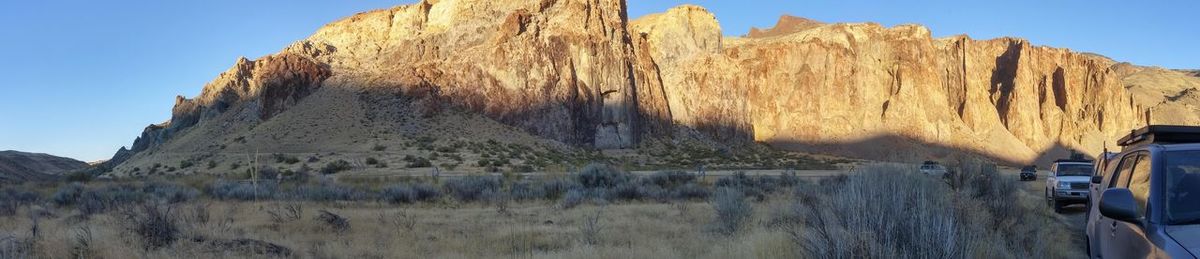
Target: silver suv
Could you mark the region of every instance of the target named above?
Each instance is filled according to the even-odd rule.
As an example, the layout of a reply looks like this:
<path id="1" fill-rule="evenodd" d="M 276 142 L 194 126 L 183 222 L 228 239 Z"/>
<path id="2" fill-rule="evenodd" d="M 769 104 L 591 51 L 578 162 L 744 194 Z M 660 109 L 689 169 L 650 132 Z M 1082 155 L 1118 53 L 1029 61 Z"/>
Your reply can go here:
<path id="1" fill-rule="evenodd" d="M 1093 170 L 1093 162 L 1085 160 L 1057 160 L 1052 165 L 1050 169 L 1050 173 L 1046 180 L 1045 197 L 1047 204 L 1053 208 L 1056 212 L 1062 212 L 1063 207 L 1073 204 L 1085 204 L 1088 202 L 1090 181 Z"/>
<path id="2" fill-rule="evenodd" d="M 1092 178 L 1095 200 L 1089 207 L 1085 229 L 1089 254 L 1092 258 L 1195 258 L 1200 252 L 1200 127 L 1168 126 L 1150 126 L 1136 131 L 1118 141 L 1123 150 L 1103 166 L 1103 172 Z"/>

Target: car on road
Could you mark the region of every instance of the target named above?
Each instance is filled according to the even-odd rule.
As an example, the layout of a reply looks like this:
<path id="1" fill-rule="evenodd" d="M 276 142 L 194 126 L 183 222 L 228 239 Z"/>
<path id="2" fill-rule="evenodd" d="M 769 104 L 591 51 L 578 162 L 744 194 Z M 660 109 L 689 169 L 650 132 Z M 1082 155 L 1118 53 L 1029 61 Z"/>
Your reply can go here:
<path id="1" fill-rule="evenodd" d="M 1093 163 L 1089 160 L 1073 160 L 1062 159 L 1054 161 L 1051 165 L 1050 172 L 1047 176 L 1044 195 L 1048 205 L 1053 208 L 1055 212 L 1063 212 L 1063 207 L 1075 204 L 1085 204 L 1088 202 L 1090 182 L 1093 171 Z"/>
<path id="2" fill-rule="evenodd" d="M 1023 167 L 1020 172 L 1020 180 L 1023 181 L 1032 181 L 1036 180 L 1037 176 L 1036 178 L 1037 169 L 1036 165 L 1029 165 L 1024 167 Z"/>
<path id="3" fill-rule="evenodd" d="M 939 163 L 935 161 L 926 161 L 922 163 L 919 169 L 921 173 L 928 175 L 941 176 L 947 174 L 947 169 Z"/>
<path id="4" fill-rule="evenodd" d="M 1200 127 L 1154 125 L 1137 130 L 1122 138 L 1119 143 L 1123 148 L 1103 166 L 1103 172 L 1092 177 L 1091 181 L 1098 193 L 1088 211 L 1085 231 L 1088 251 L 1091 258 L 1197 258 L 1200 253 Z"/>

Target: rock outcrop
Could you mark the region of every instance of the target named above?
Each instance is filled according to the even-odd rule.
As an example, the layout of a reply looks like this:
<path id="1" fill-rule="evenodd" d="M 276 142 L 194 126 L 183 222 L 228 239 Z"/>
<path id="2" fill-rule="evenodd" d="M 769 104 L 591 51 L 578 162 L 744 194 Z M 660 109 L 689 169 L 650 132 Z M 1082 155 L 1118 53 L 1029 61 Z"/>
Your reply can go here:
<path id="1" fill-rule="evenodd" d="M 676 53 L 696 53 L 695 48 L 666 48 L 670 53 L 652 53 L 660 63 L 660 68 L 674 120 L 681 125 L 703 129 L 718 126 L 713 133 L 736 138 L 748 133 L 751 139 L 783 147 L 861 157 L 906 160 L 938 156 L 928 150 L 966 151 L 1014 162 L 1026 162 L 1071 150 L 1095 152 L 1140 123 L 1143 109 L 1131 101 L 1121 85 L 1121 78 L 1109 68 L 1114 63 L 1104 58 L 1033 45 L 1021 39 L 1007 38 L 979 41 L 962 36 L 934 40 L 927 29 L 913 24 L 887 28 L 874 24 L 823 24 L 784 16 L 775 30 L 755 31 L 755 39 L 735 39 L 716 49 L 682 59 L 671 56 Z M 721 40 L 718 25 L 670 22 L 653 25 L 662 16 L 697 16 L 676 8 L 664 14 L 633 22 L 632 31 L 653 39 L 656 32 L 671 40 L 661 45 L 677 45 Z"/>
<path id="2" fill-rule="evenodd" d="M 630 21 L 623 0 L 557 0 L 523 1 L 429 0 L 414 4 L 361 13 L 330 24 L 278 54 L 251 61 L 243 59 L 208 85 L 196 99 L 178 98 L 171 122 L 149 126 L 131 148 L 118 153 L 114 163 L 160 144 L 201 121 L 236 109 L 247 124 L 271 120 L 314 92 L 353 89 L 393 89 L 405 96 L 420 96 L 432 107 L 455 107 L 474 112 L 535 135 L 573 145 L 603 149 L 633 148 L 648 139 L 671 139 L 678 129 L 690 129 L 727 143 L 765 142 L 782 148 L 828 152 L 875 159 L 919 159 L 962 150 L 1020 164 L 1070 149 L 1094 153 L 1146 119 L 1144 110 L 1123 88 L 1121 72 L 1114 62 L 1102 57 L 1035 45 L 1020 39 L 973 40 L 965 36 L 934 39 L 927 28 L 910 24 L 888 28 L 875 24 L 825 24 L 797 17 L 782 17 L 775 29 L 754 30 L 744 38 L 724 38 L 715 16 L 700 6 L 682 6 Z"/>
<path id="3" fill-rule="evenodd" d="M 785 15 L 780 17 L 780 18 L 774 27 L 765 29 L 755 28 L 751 28 L 749 32 L 744 36 L 748 38 L 762 38 L 786 35 L 818 27 L 824 24 L 821 22 L 805 18 Z"/>
<path id="4" fill-rule="evenodd" d="M 20 151 L 0 151 L 0 183 L 10 183 L 27 181 L 32 180 L 42 180 L 53 179 L 64 173 L 84 168 L 89 165 L 84 162 L 69 158 L 53 156 L 46 154 L 21 152 Z"/>

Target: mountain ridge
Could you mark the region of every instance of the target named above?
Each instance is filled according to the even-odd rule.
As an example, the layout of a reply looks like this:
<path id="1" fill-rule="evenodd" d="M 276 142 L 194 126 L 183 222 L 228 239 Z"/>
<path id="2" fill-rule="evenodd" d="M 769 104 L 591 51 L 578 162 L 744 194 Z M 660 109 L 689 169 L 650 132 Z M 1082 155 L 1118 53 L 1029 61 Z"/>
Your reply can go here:
<path id="1" fill-rule="evenodd" d="M 194 99 L 179 97 L 170 122 L 149 126 L 130 149 L 122 148 L 106 166 L 110 168 L 198 129 L 216 140 L 204 150 L 189 150 L 197 160 L 220 154 L 241 129 L 297 116 L 288 115 L 297 107 L 322 106 L 313 96 L 361 107 L 334 113 L 356 118 L 380 109 L 421 118 L 436 118 L 442 111 L 499 123 L 488 128 L 511 127 L 531 137 L 548 140 L 537 145 L 605 149 L 635 149 L 651 143 L 698 139 L 738 146 L 758 142 L 782 148 L 888 160 L 910 160 L 951 155 L 920 150 L 921 143 L 934 143 L 1015 163 L 1029 163 L 1074 150 L 1093 154 L 1130 129 L 1150 120 L 1147 105 L 1136 102 L 1123 86 L 1118 64 L 1102 56 L 1034 45 L 1017 37 L 975 41 L 966 36 L 933 38 L 927 28 L 915 25 L 884 27 L 874 23 L 821 24 L 795 18 L 781 18 L 782 31 L 763 38 L 723 36 L 717 18 L 701 6 L 686 5 L 630 21 L 623 0 L 584 1 L 550 0 L 526 3 L 449 0 L 429 1 L 361 13 L 327 24 L 309 37 L 256 61 L 243 59 L 212 82 Z M 880 136 L 897 136 L 918 146 L 913 152 L 889 151 L 887 146 L 842 149 L 837 146 Z M 406 101 L 384 108 L 366 102 L 388 96 Z M 220 129 L 204 122 L 224 123 Z M 364 97 L 365 92 L 388 93 Z M 303 151 L 320 150 L 315 144 Z"/>

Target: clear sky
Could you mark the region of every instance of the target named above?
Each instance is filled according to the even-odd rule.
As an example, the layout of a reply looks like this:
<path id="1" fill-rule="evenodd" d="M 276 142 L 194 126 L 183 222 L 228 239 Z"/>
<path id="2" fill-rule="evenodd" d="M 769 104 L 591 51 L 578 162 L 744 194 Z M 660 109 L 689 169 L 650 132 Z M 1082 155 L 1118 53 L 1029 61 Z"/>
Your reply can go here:
<path id="1" fill-rule="evenodd" d="M 357 12 L 414 2 L 409 1 L 311 1 L 283 0 L 129 1 L 50 0 L 46 1 L 3 1 L 0 5 L 0 101 L 0 148 L 53 154 L 89 161 L 109 158 L 120 146 L 129 146 L 145 126 L 167 120 L 176 95 L 195 96 L 204 84 L 232 65 L 238 56 L 253 58 L 279 51 L 290 43 L 306 37 L 322 25 Z M 966 33 L 977 39 L 1011 36 L 1029 38 L 1033 43 L 1098 53 L 1123 61 L 1174 68 L 1200 68 L 1200 22 L 1195 19 L 1200 10 L 1200 1 L 1097 1 L 1075 0 L 963 1 L 828 1 L 630 0 L 630 17 L 659 12 L 682 3 L 698 4 L 715 13 L 727 35 L 743 35 L 751 26 L 770 27 L 782 13 L 828 22 L 876 22 L 889 26 L 915 22 L 930 27 L 936 37 Z"/>

